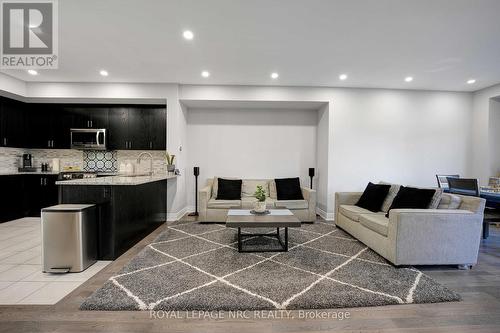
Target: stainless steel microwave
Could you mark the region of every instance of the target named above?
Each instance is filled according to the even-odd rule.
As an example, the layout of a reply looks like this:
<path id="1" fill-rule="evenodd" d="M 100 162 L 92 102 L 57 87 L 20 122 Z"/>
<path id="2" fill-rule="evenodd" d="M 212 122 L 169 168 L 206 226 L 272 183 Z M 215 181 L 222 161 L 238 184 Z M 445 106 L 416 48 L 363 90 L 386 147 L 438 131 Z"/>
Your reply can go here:
<path id="1" fill-rule="evenodd" d="M 71 141 L 71 149 L 88 150 L 105 150 L 107 141 L 106 134 L 106 129 L 70 129 Z"/>

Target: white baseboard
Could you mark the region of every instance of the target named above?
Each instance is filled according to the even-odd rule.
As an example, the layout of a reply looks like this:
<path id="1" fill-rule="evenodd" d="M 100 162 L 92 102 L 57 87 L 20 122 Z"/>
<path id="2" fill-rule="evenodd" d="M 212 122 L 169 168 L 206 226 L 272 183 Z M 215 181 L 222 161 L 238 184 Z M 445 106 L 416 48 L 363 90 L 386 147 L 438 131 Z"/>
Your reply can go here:
<path id="1" fill-rule="evenodd" d="M 334 221 L 334 213 L 328 213 L 318 207 L 316 207 L 316 213 L 322 217 L 324 219 L 328 221 Z"/>
<path id="2" fill-rule="evenodd" d="M 187 212 L 191 211 L 191 207 L 185 206 L 187 207 L 185 207 L 177 212 L 171 213 L 167 213 L 167 222 L 171 222 L 176 221 L 182 218 Z M 192 207 L 192 208 L 194 212 L 194 207 Z"/>

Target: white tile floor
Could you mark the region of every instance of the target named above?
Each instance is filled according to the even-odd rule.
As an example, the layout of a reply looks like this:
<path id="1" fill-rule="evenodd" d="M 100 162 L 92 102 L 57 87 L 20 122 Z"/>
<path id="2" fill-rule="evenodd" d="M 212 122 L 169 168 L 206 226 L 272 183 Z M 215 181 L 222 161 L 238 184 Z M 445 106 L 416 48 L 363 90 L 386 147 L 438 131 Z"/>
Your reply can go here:
<path id="1" fill-rule="evenodd" d="M 58 274 L 42 273 L 41 262 L 41 234 L 39 218 L 25 218 L 0 224 L 0 304 L 55 304 L 69 293 L 109 264 L 111 261 L 99 261 L 81 273 Z"/>

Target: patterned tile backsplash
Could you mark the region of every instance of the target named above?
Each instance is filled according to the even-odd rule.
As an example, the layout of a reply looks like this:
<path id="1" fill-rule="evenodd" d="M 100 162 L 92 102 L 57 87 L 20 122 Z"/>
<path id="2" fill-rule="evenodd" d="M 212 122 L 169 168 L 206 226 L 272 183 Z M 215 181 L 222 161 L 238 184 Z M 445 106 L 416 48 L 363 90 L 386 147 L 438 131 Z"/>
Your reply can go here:
<path id="1" fill-rule="evenodd" d="M 120 165 L 131 163 L 135 168 L 135 172 L 144 172 L 149 171 L 149 158 L 144 158 L 139 165 L 136 159 L 142 151 L 87 151 L 71 150 L 29 149 L 7 148 L 0 148 L 0 173 L 10 173 L 17 172 L 18 167 L 22 166 L 22 155 L 25 153 L 32 153 L 34 166 L 40 168 L 41 163 L 48 163 L 52 167 L 52 160 L 56 158 L 60 159 L 60 170 L 69 167 L 86 171 L 107 172 L 120 172 Z M 153 155 L 153 170 L 155 174 L 166 173 L 165 151 L 147 151 Z"/>
<path id="2" fill-rule="evenodd" d="M 117 151 L 83 151 L 83 170 L 86 171 L 109 172 L 117 172 L 118 170 Z"/>

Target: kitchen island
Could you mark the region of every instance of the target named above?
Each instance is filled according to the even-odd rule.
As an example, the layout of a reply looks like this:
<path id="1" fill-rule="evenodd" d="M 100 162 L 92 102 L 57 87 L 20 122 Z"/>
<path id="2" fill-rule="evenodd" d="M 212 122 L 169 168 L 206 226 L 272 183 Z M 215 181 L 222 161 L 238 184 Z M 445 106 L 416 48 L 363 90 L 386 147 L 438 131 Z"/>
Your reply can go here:
<path id="1" fill-rule="evenodd" d="M 59 196 L 59 203 L 66 204 L 96 204 L 98 208 L 98 259 L 103 260 L 112 260 L 117 258 L 144 237 L 166 221 L 166 201 L 167 175 L 155 176 L 114 176 L 57 181 Z"/>

